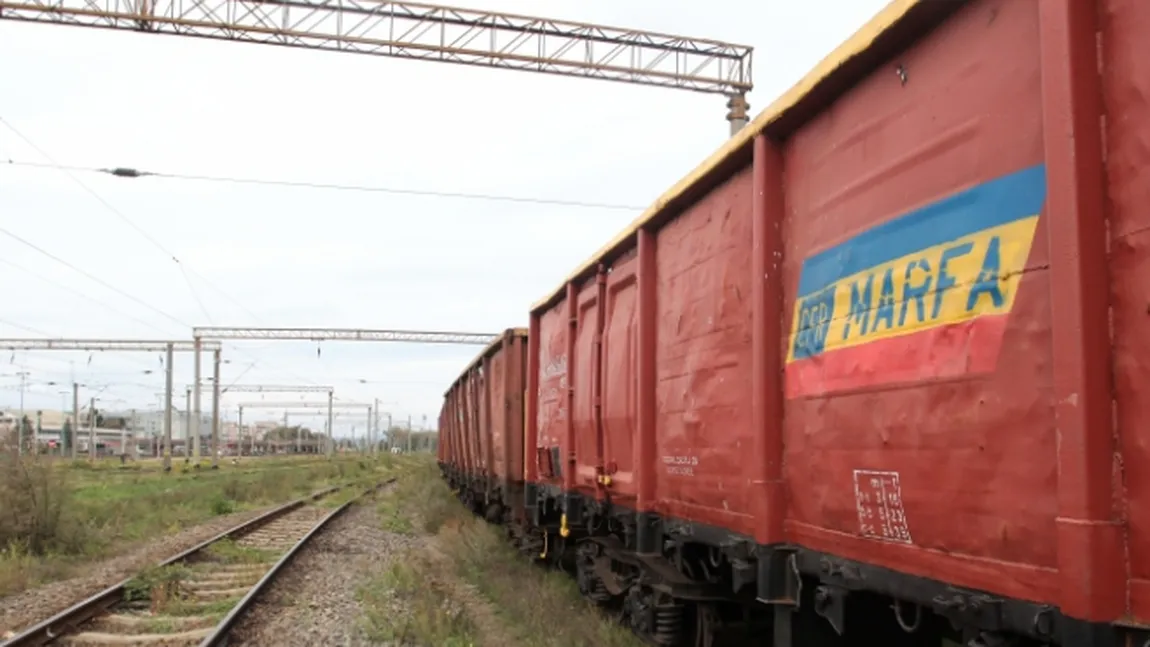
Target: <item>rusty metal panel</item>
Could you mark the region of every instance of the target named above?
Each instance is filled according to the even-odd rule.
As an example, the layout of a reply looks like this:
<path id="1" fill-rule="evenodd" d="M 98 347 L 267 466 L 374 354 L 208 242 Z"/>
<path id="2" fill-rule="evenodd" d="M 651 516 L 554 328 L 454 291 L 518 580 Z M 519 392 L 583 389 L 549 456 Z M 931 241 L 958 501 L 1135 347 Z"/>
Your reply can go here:
<path id="1" fill-rule="evenodd" d="M 529 322 L 525 363 L 526 377 L 526 393 L 524 407 L 524 442 L 523 453 L 524 463 L 523 467 L 524 481 L 528 483 L 538 482 L 540 478 L 540 467 L 538 457 L 541 410 L 542 390 L 540 386 L 541 381 L 540 342 L 540 314 L 532 312 L 529 318 Z"/>
<path id="2" fill-rule="evenodd" d="M 806 546 L 934 578 L 1029 599 L 1057 598 L 1055 520 L 1058 510 L 1057 442 L 1053 417 L 1048 222 L 1042 215 L 1045 191 L 1037 0 L 988 0 L 969 5 L 936 31 L 877 71 L 799 131 L 785 146 L 787 218 L 784 224 L 785 354 L 785 472 L 790 498 L 788 535 Z"/>
<path id="3" fill-rule="evenodd" d="M 463 457 L 464 471 L 470 475 L 474 475 L 476 469 L 475 452 L 473 438 L 473 428 L 475 415 L 472 404 L 473 403 L 472 384 L 469 372 L 460 380 L 461 420 L 461 437 L 463 449 Z"/>
<path id="4" fill-rule="evenodd" d="M 484 379 L 488 392 L 487 401 L 484 405 L 486 413 L 486 421 L 483 432 L 489 471 L 492 476 L 501 481 L 521 481 L 523 477 L 523 427 L 524 351 L 526 335 L 523 331 L 509 330 L 485 352 L 484 369 Z"/>
<path id="5" fill-rule="evenodd" d="M 601 377 L 603 393 L 603 462 L 605 473 L 611 477 L 610 493 L 613 501 L 625 506 L 634 506 L 637 495 L 637 469 L 635 451 L 638 417 L 638 303 L 637 256 L 633 254 L 615 263 L 606 279 Z"/>
<path id="6" fill-rule="evenodd" d="M 462 437 L 461 433 L 462 423 L 462 411 L 460 405 L 460 390 L 457 383 L 450 392 L 451 409 L 452 461 L 457 468 L 461 469 L 465 466 L 462 446 Z"/>
<path id="7" fill-rule="evenodd" d="M 526 353 L 527 347 L 526 332 L 517 331 L 509 337 L 505 352 L 504 382 L 505 404 L 504 443 L 503 450 L 505 458 L 505 489 L 519 488 L 523 481 L 525 472 L 525 421 Z M 517 506 L 522 506 L 521 497 L 512 502 Z"/>
<path id="8" fill-rule="evenodd" d="M 598 468 L 600 464 L 600 413 L 596 403 L 600 367 L 599 344 L 601 302 L 600 287 L 594 279 L 584 284 L 576 293 L 576 311 L 574 325 L 572 329 L 573 340 L 568 373 L 572 391 L 571 421 L 573 425 L 573 449 L 575 461 L 573 480 L 574 488 L 592 496 L 596 496 Z"/>
<path id="9" fill-rule="evenodd" d="M 478 433 L 481 448 L 482 472 L 486 478 L 493 475 L 494 450 L 493 443 L 495 434 L 492 424 L 492 387 L 489 369 L 490 357 L 484 359 L 477 371 L 479 377 L 477 385 L 479 405 L 481 414 L 479 418 Z M 490 487 L 490 481 L 486 484 Z"/>
<path id="10" fill-rule="evenodd" d="M 1131 580 L 1129 593 L 1131 614 L 1143 622 L 1150 622 L 1150 469 L 1150 437 L 1145 428 L 1150 415 L 1150 399 L 1142 392 L 1150 383 L 1150 335 L 1146 326 L 1150 305 L 1150 113 L 1150 4 L 1139 0 L 1104 0 L 1101 4 L 1103 98 L 1105 103 L 1105 142 L 1108 197 L 1111 303 L 1113 322 L 1114 393 L 1117 401 L 1116 419 L 1127 500 L 1119 512 L 1126 516 Z"/>
<path id="11" fill-rule="evenodd" d="M 489 396 L 488 409 L 489 439 L 491 464 L 490 469 L 493 476 L 502 477 L 507 474 L 508 466 L 505 450 L 508 442 L 507 429 L 508 418 L 507 401 L 508 396 L 506 380 L 508 349 L 502 340 L 497 350 L 491 354 L 486 364 L 486 380 Z"/>
<path id="12" fill-rule="evenodd" d="M 753 535 L 751 492 L 746 484 L 753 478 L 750 374 L 751 308 L 751 202 L 752 173 L 746 168 L 656 233 L 655 257 L 658 322 L 656 360 L 657 436 L 658 463 L 650 467 L 656 476 L 658 507 L 665 513 Z"/>
<path id="13" fill-rule="evenodd" d="M 564 459 L 570 450 L 566 440 L 568 415 L 568 397 L 567 304 L 565 299 L 539 316 L 538 331 L 537 387 L 536 456 L 527 458 L 536 463 L 539 482 L 559 485 L 562 481 L 563 473 L 566 466 Z"/>
<path id="14" fill-rule="evenodd" d="M 485 413 L 483 380 L 480 367 L 476 367 L 470 372 L 468 380 L 470 425 L 469 434 L 472 453 L 472 472 L 477 476 L 482 476 L 486 474 L 485 445 L 483 421 Z"/>

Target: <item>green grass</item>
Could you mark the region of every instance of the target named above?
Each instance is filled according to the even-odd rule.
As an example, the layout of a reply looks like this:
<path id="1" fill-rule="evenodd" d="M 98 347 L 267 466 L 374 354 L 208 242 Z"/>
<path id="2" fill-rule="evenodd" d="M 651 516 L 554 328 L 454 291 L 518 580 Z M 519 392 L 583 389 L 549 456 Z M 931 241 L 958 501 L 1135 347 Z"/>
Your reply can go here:
<path id="1" fill-rule="evenodd" d="M 379 575 L 360 593 L 368 632 L 374 639 L 421 645 L 468 645 L 474 643 L 450 642 L 448 638 L 480 644 L 514 644 L 526 647 L 638 647 L 642 644 L 630 632 L 609 619 L 581 597 L 572 577 L 540 568 L 505 543 L 502 529 L 478 519 L 457 501 L 441 478 L 437 467 L 429 457 L 406 457 L 397 467 L 399 482 L 378 505 L 385 530 L 432 537 L 444 559 L 430 559 L 427 549 L 415 551 L 396 560 L 387 571 Z M 441 585 L 449 579 L 469 586 L 482 609 L 473 608 L 476 602 L 454 597 L 462 589 Z M 402 618 L 393 613 L 395 597 L 424 596 L 411 604 Z M 423 592 L 413 592 L 411 582 L 423 583 Z M 486 629 L 499 635 L 484 635 Z"/>
<path id="2" fill-rule="evenodd" d="M 478 644 L 476 626 L 464 607 L 452 599 L 450 592 L 433 577 L 427 577 L 434 570 L 417 552 L 392 563 L 389 569 L 358 590 L 358 597 L 366 612 L 363 624 L 368 638 L 375 642 L 434 647 L 473 647 Z M 391 608 L 400 608 L 400 613 L 392 613 Z"/>
<path id="3" fill-rule="evenodd" d="M 384 529 L 397 534 L 410 535 L 414 533 L 415 527 L 409 515 L 404 512 L 403 503 L 394 491 L 384 496 L 377 506 L 377 511 L 381 517 Z"/>
<path id="4" fill-rule="evenodd" d="M 319 456 L 230 460 L 221 461 L 219 469 L 181 469 L 178 461 L 170 474 L 162 471 L 159 461 L 142 461 L 125 469 L 118 461 L 77 462 L 39 457 L 18 460 L 10 454 L 0 455 L 0 596 L 73 575 L 88 561 L 132 551 L 144 540 L 173 533 L 222 515 L 282 503 L 333 484 L 378 480 L 388 473 L 391 456 L 379 460 L 358 456 L 327 458 Z"/>
<path id="5" fill-rule="evenodd" d="M 238 545 L 234 540 L 227 538 L 213 544 L 204 551 L 213 561 L 225 564 L 249 564 L 268 563 L 276 560 L 283 554 L 278 551 Z"/>

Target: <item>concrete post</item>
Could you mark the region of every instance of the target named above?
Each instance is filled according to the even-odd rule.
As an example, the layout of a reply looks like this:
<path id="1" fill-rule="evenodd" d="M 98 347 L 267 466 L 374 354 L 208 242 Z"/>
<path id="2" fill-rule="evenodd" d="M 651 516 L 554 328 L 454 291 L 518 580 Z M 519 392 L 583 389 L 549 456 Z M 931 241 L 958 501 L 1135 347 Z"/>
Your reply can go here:
<path id="1" fill-rule="evenodd" d="M 164 434 L 163 449 L 163 468 L 165 472 L 171 470 L 172 448 L 172 433 L 173 413 L 172 409 L 173 389 L 173 368 L 174 352 L 172 343 L 168 343 L 166 348 L 165 395 L 165 403 L 163 427 Z"/>
<path id="2" fill-rule="evenodd" d="M 220 450 L 220 400 L 221 394 L 220 377 L 221 351 L 218 349 L 213 352 L 213 393 L 212 416 L 212 432 L 211 445 L 212 459 L 211 463 L 212 469 L 218 469 L 219 456 Z"/>
<path id="3" fill-rule="evenodd" d="M 71 444 L 71 456 L 73 460 L 78 459 L 78 439 L 80 430 L 78 413 L 79 409 L 79 396 L 78 398 L 79 383 L 73 382 L 73 405 L 72 414 L 71 437 L 68 439 Z"/>
<path id="4" fill-rule="evenodd" d="M 334 395 L 333 391 L 329 391 L 328 396 L 328 420 L 327 425 L 328 429 L 327 442 L 327 449 L 326 453 L 329 458 L 334 455 L 334 427 L 333 422 L 334 418 L 333 413 L 333 405 Z"/>
<path id="5" fill-rule="evenodd" d="M 201 455 L 200 439 L 202 414 L 201 409 L 201 382 L 202 376 L 201 365 L 202 341 L 201 337 L 194 337 L 194 360 L 193 401 L 193 421 L 192 425 L 193 443 L 192 455 L 194 459 L 198 461 Z"/>

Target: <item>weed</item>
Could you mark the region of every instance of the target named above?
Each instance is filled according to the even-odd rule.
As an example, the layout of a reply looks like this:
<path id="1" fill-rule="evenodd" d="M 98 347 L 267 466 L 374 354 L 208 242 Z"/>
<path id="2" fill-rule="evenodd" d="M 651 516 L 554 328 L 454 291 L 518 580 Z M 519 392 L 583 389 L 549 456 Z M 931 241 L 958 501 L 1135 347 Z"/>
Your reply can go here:
<path id="1" fill-rule="evenodd" d="M 39 456 L 19 457 L 4 453 L 0 458 L 0 546 L 19 544 L 30 554 L 41 555 L 53 550 L 72 550 L 83 544 L 83 530 L 75 521 L 64 514 L 73 500 L 67 472 L 56 468 L 53 460 Z"/>
<path id="2" fill-rule="evenodd" d="M 189 578 L 190 574 L 188 567 L 182 564 L 175 564 L 166 566 L 149 568 L 137 575 L 125 585 L 125 599 L 129 602 L 149 601 L 151 612 L 156 613 L 161 612 L 174 602 L 180 600 L 182 590 L 180 585 Z"/>
<path id="3" fill-rule="evenodd" d="M 240 597 L 233 597 L 224 599 L 204 602 L 189 600 L 176 600 L 164 610 L 166 615 L 177 617 L 186 616 L 215 616 L 222 617 L 238 604 Z"/>
<path id="4" fill-rule="evenodd" d="M 414 552 L 394 562 L 387 571 L 358 590 L 358 598 L 367 611 L 364 624 L 369 639 L 380 642 L 393 642 L 402 645 L 419 645 L 451 647 L 472 647 L 477 644 L 476 628 L 463 605 L 452 599 L 449 592 L 438 579 L 430 562 L 420 553 Z M 389 610 L 398 606 L 406 612 L 398 615 Z"/>
<path id="5" fill-rule="evenodd" d="M 409 534 L 419 532 L 434 536 L 434 542 L 446 559 L 437 571 L 417 554 L 406 557 L 377 579 L 361 594 L 368 630 L 380 640 L 413 640 L 420 644 L 453 644 L 429 639 L 447 640 L 433 630 L 446 621 L 413 600 L 405 621 L 395 621 L 395 597 L 432 595 L 428 593 L 408 593 L 415 586 L 434 592 L 437 581 L 453 577 L 469 585 L 485 603 L 495 610 L 495 632 L 503 629 L 514 638 L 513 643 L 536 647 L 637 647 L 641 643 L 627 630 L 607 618 L 581 597 L 573 580 L 563 573 L 540 570 L 506 543 L 500 529 L 477 518 L 453 497 L 433 462 L 404 456 L 396 463 L 401 475 L 395 489 L 378 504 L 385 529 Z M 473 617 L 470 632 L 463 635 L 470 641 L 478 632 L 474 623 L 478 622 L 485 636 L 490 628 L 482 613 Z M 438 605 L 450 609 L 453 603 L 443 600 L 441 591 Z"/>
<path id="6" fill-rule="evenodd" d="M 186 471 L 163 472 L 159 460 L 142 460 L 122 470 L 118 460 L 72 461 L 56 457 L 20 456 L 0 452 L 0 596 L 72 575 L 98 558 L 137 550 L 138 542 L 178 531 L 223 514 L 281 503 L 338 482 L 341 469 L 349 478 L 373 479 L 385 468 L 381 462 L 361 457 L 327 459 L 323 457 L 273 457 L 222 465 L 218 471 L 204 468 L 210 463 L 185 463 Z"/>
<path id="7" fill-rule="evenodd" d="M 395 488 L 380 503 L 379 512 L 384 518 L 385 529 L 402 534 L 410 534 L 417 524 L 424 532 L 433 534 L 452 517 L 459 515 L 462 509 L 438 476 L 438 469 L 433 465 L 417 463 L 405 466 Z"/>
<path id="8" fill-rule="evenodd" d="M 213 515 L 220 516 L 230 514 L 236 511 L 237 507 L 235 499 L 227 498 L 226 493 L 225 495 L 214 498 L 211 504 L 211 511 Z"/>
<path id="9" fill-rule="evenodd" d="M 175 632 L 175 627 L 170 619 L 162 618 L 150 620 L 144 624 L 144 633 L 157 634 L 169 634 Z"/>
<path id="10" fill-rule="evenodd" d="M 277 551 L 239 545 L 228 537 L 209 546 L 205 552 L 216 561 L 227 564 L 234 564 L 265 563 L 273 561 L 281 554 Z"/>
<path id="11" fill-rule="evenodd" d="M 406 535 L 413 534 L 414 526 L 408 515 L 403 510 L 398 495 L 393 492 L 383 498 L 377 506 L 377 511 L 382 520 L 382 527 L 389 532 Z"/>

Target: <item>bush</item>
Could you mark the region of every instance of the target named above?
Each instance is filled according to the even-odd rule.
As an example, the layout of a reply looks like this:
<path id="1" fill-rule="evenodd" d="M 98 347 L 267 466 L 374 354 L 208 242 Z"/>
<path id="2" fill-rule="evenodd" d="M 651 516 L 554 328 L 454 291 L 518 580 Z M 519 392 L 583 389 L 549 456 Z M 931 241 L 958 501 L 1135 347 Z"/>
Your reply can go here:
<path id="1" fill-rule="evenodd" d="M 57 550 L 73 551 L 81 542 L 82 534 L 75 520 L 67 515 L 74 499 L 73 490 L 69 485 L 67 471 L 58 467 L 53 459 L 34 455 L 20 457 L 7 452 L 0 457 L 0 546 L 12 547 L 20 546 L 32 555 L 40 555 Z"/>

